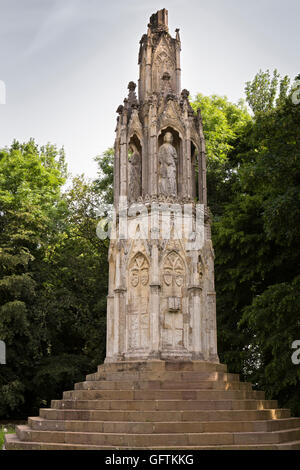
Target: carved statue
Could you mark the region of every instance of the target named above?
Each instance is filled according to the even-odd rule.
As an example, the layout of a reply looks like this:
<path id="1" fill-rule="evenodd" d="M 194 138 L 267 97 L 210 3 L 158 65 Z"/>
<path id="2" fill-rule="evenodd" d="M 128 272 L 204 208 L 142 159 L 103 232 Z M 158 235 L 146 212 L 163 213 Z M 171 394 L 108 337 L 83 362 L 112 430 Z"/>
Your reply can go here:
<path id="1" fill-rule="evenodd" d="M 171 196 L 175 197 L 177 194 L 176 168 L 177 158 L 177 154 L 176 150 L 172 144 L 173 140 L 173 135 L 169 132 L 167 132 L 164 137 L 164 144 L 160 147 L 158 155 L 159 167 L 159 193 L 167 196 Z"/>
<path id="2" fill-rule="evenodd" d="M 133 152 L 133 154 L 130 160 L 130 167 L 129 188 L 129 192 L 130 200 L 133 201 L 137 201 L 138 198 L 141 194 L 141 158 L 140 154 L 135 146 L 132 146 Z"/>

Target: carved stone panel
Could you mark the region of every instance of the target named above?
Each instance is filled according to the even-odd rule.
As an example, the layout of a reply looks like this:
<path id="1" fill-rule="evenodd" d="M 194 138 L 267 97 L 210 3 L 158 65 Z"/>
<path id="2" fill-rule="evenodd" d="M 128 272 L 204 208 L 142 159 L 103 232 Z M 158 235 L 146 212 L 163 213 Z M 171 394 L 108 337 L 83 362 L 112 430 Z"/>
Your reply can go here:
<path id="1" fill-rule="evenodd" d="M 186 281 L 186 270 L 184 262 L 181 256 L 176 251 L 172 251 L 164 257 L 162 269 L 162 311 L 163 315 L 162 336 L 162 344 L 164 349 L 182 349 L 184 345 L 183 298 Z"/>
<path id="2" fill-rule="evenodd" d="M 180 255 L 174 251 L 166 256 L 164 260 L 163 269 L 163 280 L 166 287 L 166 290 L 170 292 L 175 293 L 181 294 L 181 289 L 184 284 L 185 280 L 185 268 L 184 263 Z"/>
<path id="3" fill-rule="evenodd" d="M 128 294 L 127 322 L 128 344 L 128 350 L 131 351 L 146 349 L 149 347 L 150 334 L 149 315 L 149 263 L 145 255 L 141 253 L 137 253 L 132 259 L 129 265 Z"/>
<path id="4" fill-rule="evenodd" d="M 154 59 L 152 71 L 152 81 L 153 91 L 161 91 L 163 88 L 163 76 L 166 72 L 170 74 L 171 78 L 171 85 L 174 90 L 174 82 L 175 64 L 171 57 L 170 53 L 166 45 L 160 45 Z"/>

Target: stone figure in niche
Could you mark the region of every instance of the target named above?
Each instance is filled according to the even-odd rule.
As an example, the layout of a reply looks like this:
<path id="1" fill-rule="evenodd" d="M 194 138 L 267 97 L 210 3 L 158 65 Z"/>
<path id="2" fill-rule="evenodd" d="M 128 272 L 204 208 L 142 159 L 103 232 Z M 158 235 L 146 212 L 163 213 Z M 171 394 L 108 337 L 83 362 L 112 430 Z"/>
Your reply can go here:
<path id="1" fill-rule="evenodd" d="M 177 172 L 176 168 L 177 158 L 177 154 L 176 150 L 172 144 L 173 140 L 173 135 L 169 132 L 167 132 L 164 137 L 164 144 L 160 147 L 158 155 L 159 167 L 159 193 L 168 196 L 177 196 L 177 177 L 176 179 Z"/>
<path id="2" fill-rule="evenodd" d="M 141 158 L 140 154 L 135 146 L 132 145 L 133 154 L 132 155 L 130 161 L 130 165 L 129 188 L 129 197 L 130 201 L 137 201 L 138 198 L 141 194 Z"/>

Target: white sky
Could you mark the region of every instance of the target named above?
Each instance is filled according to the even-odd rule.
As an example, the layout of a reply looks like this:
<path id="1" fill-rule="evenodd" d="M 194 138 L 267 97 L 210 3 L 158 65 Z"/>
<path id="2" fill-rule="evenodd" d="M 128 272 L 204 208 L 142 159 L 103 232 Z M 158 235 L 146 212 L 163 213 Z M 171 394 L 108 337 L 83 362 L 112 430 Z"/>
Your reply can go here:
<path id="1" fill-rule="evenodd" d="M 65 147 L 69 169 L 73 174 L 84 173 L 91 178 L 96 175 L 96 166 L 92 158 L 113 145 L 117 108 L 127 94 L 128 81 L 138 81 L 137 58 L 140 38 L 146 31 L 150 15 L 163 7 L 169 10 L 169 31 L 174 36 L 175 28 L 179 27 L 182 41 L 182 88 L 187 88 L 193 96 L 197 93 L 226 95 L 235 102 L 244 95 L 244 82 L 253 78 L 260 68 L 264 70 L 277 68 L 282 75 L 287 74 L 293 78 L 299 73 L 300 0 L 174 0 L 170 1 L 120 0 L 0 0 L 0 80 L 5 81 L 7 93 L 5 106 L 0 104 L 0 147 L 9 146 L 14 138 L 24 142 L 33 136 L 40 145 L 49 142 Z"/>

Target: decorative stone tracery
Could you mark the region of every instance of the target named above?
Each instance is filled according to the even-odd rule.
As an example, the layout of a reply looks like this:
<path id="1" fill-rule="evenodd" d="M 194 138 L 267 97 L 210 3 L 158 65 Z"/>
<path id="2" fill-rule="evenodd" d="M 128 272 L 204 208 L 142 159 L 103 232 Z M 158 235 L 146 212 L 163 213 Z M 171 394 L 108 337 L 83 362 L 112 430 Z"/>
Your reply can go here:
<path id="1" fill-rule="evenodd" d="M 180 288 L 185 284 L 185 270 L 184 263 L 182 259 L 179 254 L 174 251 L 168 254 L 167 254 L 164 260 L 163 269 L 163 279 L 166 286 L 170 287 L 175 289 Z"/>
<path id="2" fill-rule="evenodd" d="M 149 279 L 149 264 L 146 258 L 143 254 L 139 253 L 135 255 L 130 264 L 129 272 L 130 282 L 132 287 L 137 287 L 140 285 L 144 286 L 148 285 Z"/>

